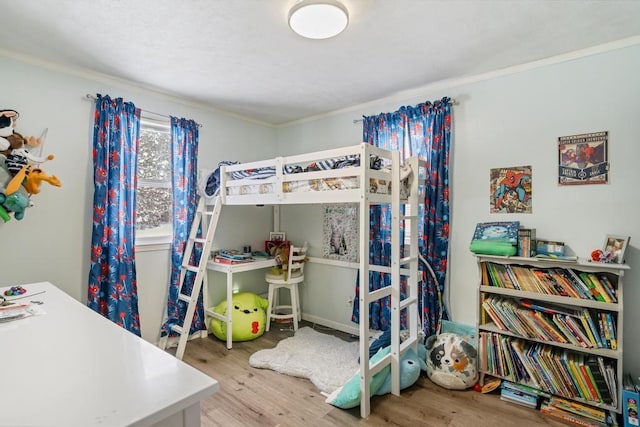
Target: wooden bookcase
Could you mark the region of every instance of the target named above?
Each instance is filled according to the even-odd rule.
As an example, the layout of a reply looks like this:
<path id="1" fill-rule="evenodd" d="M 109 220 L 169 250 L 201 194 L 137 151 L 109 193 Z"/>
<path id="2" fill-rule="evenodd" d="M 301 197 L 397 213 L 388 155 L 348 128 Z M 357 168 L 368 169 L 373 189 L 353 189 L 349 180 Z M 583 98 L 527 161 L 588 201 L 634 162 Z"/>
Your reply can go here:
<path id="1" fill-rule="evenodd" d="M 534 258 L 476 255 L 480 277 L 478 289 L 479 310 L 477 323 L 479 342 L 479 369 L 482 381 L 485 374 L 534 387 L 549 393 L 619 413 L 622 407 L 623 303 L 623 276 L 630 266 L 619 264 L 605 264 L 580 261 L 559 261 Z M 597 299 L 584 276 L 590 274 L 606 278 L 614 289 L 614 302 L 610 296 L 603 301 Z M 612 388 L 606 383 L 615 381 L 615 398 L 606 398 Z M 597 330 L 601 336 L 600 341 L 594 334 Z M 591 324 L 591 335 L 585 328 Z"/>

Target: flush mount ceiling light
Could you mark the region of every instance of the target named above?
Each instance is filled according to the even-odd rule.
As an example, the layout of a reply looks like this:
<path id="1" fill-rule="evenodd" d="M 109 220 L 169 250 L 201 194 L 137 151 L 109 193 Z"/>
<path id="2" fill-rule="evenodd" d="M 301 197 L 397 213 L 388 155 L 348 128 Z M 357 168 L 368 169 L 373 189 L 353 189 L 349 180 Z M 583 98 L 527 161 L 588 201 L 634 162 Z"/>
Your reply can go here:
<path id="1" fill-rule="evenodd" d="M 348 12 L 345 6 L 338 1 L 330 0 L 317 1 L 309 0 L 302 0 L 295 4 L 291 9 L 289 13 L 289 25 L 294 32 L 304 37 L 312 39 L 325 39 L 336 36 L 344 30 L 348 23 Z"/>

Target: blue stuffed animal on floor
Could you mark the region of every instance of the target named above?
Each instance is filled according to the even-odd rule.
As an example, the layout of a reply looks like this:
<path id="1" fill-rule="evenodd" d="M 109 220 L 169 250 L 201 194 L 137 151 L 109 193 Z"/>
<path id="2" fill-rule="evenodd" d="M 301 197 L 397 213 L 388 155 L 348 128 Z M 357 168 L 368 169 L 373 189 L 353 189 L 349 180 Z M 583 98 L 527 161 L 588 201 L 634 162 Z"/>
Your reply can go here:
<path id="1" fill-rule="evenodd" d="M 400 364 L 400 388 L 404 389 L 414 384 L 420 376 L 420 370 L 426 370 L 425 356 L 427 352 L 422 344 L 418 344 L 418 356 L 412 348 L 407 350 L 401 359 Z M 344 409 L 354 408 L 360 404 L 361 393 L 360 386 L 360 373 L 356 372 L 353 377 L 342 386 L 329 395 L 325 401 L 334 406 Z M 370 387 L 371 395 L 382 395 L 391 392 L 391 367 L 387 366 L 371 378 Z M 390 353 L 391 346 L 387 346 L 379 351 L 370 358 L 370 363 L 374 364 Z"/>

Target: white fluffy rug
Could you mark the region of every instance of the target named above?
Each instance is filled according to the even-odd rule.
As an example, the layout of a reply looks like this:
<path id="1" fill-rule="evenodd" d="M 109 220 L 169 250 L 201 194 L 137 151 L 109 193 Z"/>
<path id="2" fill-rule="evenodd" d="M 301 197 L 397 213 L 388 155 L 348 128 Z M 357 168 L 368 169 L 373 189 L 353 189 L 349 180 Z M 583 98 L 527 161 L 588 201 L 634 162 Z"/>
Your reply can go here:
<path id="1" fill-rule="evenodd" d="M 250 356 L 249 363 L 252 367 L 270 369 L 283 374 L 309 379 L 321 392 L 331 393 L 350 379 L 359 368 L 358 361 L 358 342 L 347 342 L 339 338 L 318 332 L 309 327 L 301 327 L 293 337 L 280 341 L 275 348 L 261 350 Z"/>

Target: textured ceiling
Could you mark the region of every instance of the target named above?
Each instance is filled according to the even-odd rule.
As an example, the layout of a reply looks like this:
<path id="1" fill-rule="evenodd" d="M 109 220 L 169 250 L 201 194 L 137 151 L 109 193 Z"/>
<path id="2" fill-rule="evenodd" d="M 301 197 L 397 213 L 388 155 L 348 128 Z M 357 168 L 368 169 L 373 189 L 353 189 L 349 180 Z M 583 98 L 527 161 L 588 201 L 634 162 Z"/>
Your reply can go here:
<path id="1" fill-rule="evenodd" d="M 277 125 L 353 106 L 447 79 L 471 76 L 640 35 L 640 1 L 555 0 L 551 1 L 361 0 L 342 0 L 351 13 L 347 31 L 334 38 L 325 40 L 306 40 L 293 33 L 287 26 L 287 12 L 296 0 L 57 0 L 0 0 L 0 13 L 4 22 L 0 29 L 0 49 L 75 68 L 100 72 L 262 122 Z"/>

